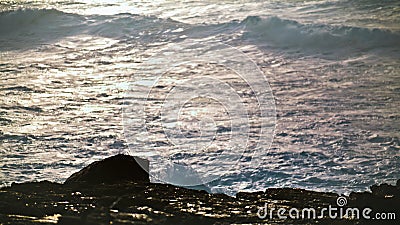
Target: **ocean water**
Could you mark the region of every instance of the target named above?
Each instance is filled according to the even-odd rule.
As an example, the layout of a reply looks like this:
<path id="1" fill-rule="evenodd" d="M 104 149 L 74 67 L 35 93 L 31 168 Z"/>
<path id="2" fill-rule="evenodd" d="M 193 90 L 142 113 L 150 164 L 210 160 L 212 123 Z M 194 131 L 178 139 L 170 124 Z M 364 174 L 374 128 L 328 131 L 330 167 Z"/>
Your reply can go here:
<path id="1" fill-rule="evenodd" d="M 249 191 L 263 190 L 270 187 L 293 187 L 342 193 L 365 190 L 374 183 L 394 183 L 400 175 L 400 2 L 367 0 L 207 1 L 18 1 L 4 0 L 0 5 L 0 185 L 8 185 L 13 182 L 48 180 L 62 182 L 73 173 L 92 162 L 119 153 L 137 155 L 151 160 L 152 181 L 197 184 L 203 182 L 210 191 L 232 194 L 242 190 Z M 197 176 L 195 180 L 181 181 L 188 170 Z M 239 68 L 246 68 L 245 80 Z M 265 107 L 259 102 L 267 99 Z"/>

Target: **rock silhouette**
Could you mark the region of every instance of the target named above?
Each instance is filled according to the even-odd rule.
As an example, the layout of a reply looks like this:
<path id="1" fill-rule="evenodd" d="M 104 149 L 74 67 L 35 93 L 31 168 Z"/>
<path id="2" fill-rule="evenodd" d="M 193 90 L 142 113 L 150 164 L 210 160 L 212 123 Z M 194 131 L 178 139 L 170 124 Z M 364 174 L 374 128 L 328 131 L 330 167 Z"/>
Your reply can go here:
<path id="1" fill-rule="evenodd" d="M 268 218 L 259 218 L 257 212 L 266 204 L 271 208 L 295 208 L 299 209 L 306 208 L 322 209 L 332 206 L 337 208 L 338 194 L 288 188 L 271 188 L 264 191 L 254 192 L 240 192 L 234 197 L 221 194 L 210 194 L 204 191 L 194 190 L 167 184 L 149 183 L 147 172 L 140 167 L 135 158 L 131 156 L 118 155 L 92 164 L 72 175 L 63 185 L 46 181 L 11 185 L 0 189 L 0 224 L 18 224 L 23 225 L 48 224 L 78 225 L 127 224 L 235 224 L 332 224 L 340 225 L 355 224 L 398 224 L 398 216 L 400 212 L 399 180 L 396 186 L 388 184 L 372 185 L 371 192 L 353 193 L 346 197 L 348 202 L 343 208 L 349 207 L 362 209 L 366 207 L 371 208 L 375 212 L 388 212 L 396 214 L 396 219 L 376 220 L 346 218 L 336 219 L 330 218 L 326 215 L 314 219 L 298 218 L 294 219 L 289 217 L 284 219 L 278 217 Z M 145 166 L 149 162 L 141 161 Z"/>
<path id="2" fill-rule="evenodd" d="M 127 182 L 146 183 L 150 182 L 148 173 L 149 163 L 147 160 L 132 156 L 119 154 L 105 159 L 103 160 L 94 162 L 78 172 L 73 174 L 63 183 L 67 185 L 74 184 L 88 185 L 107 184 L 113 184 Z M 145 169 L 141 168 L 144 167 Z"/>

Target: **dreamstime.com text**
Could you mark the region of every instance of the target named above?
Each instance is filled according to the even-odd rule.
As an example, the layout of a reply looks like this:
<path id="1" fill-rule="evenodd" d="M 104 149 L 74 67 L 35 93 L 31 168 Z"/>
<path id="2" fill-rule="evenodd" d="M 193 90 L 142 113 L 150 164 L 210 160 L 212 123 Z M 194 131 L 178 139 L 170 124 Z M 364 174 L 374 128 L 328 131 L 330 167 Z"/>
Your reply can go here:
<path id="1" fill-rule="evenodd" d="M 304 208 L 300 209 L 294 208 L 275 208 L 273 207 L 269 208 L 267 202 L 263 207 L 259 207 L 257 214 L 258 218 L 263 219 L 272 219 L 276 218 L 281 219 L 320 219 L 324 218 L 339 219 L 358 219 L 362 218 L 367 220 L 371 219 L 378 220 L 396 220 L 396 213 L 392 212 L 375 212 L 370 208 L 366 207 L 361 209 L 354 207 L 344 207 L 347 203 L 347 199 L 344 197 L 339 197 L 336 202 L 338 206 L 333 206 L 329 205 L 328 207 L 318 209 L 312 208 Z"/>

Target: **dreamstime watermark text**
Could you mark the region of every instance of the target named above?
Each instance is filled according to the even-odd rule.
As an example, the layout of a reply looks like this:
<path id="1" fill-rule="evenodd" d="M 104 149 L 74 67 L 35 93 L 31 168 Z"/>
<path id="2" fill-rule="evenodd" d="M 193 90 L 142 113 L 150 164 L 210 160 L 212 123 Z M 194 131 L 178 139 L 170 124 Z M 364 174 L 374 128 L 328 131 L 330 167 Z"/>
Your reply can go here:
<path id="1" fill-rule="evenodd" d="M 285 220 L 289 218 L 292 219 L 321 219 L 325 218 L 336 219 L 364 219 L 368 220 L 372 219 L 381 220 L 396 220 L 396 213 L 392 212 L 378 212 L 374 213 L 372 209 L 367 207 L 362 209 L 355 207 L 345 207 L 347 204 L 347 199 L 342 196 L 338 197 L 336 202 L 337 206 L 330 205 L 327 207 L 317 209 L 312 207 L 299 209 L 297 208 L 281 208 L 269 207 L 267 202 L 263 207 L 259 207 L 257 213 L 258 219 L 274 219 L 276 218 Z"/>

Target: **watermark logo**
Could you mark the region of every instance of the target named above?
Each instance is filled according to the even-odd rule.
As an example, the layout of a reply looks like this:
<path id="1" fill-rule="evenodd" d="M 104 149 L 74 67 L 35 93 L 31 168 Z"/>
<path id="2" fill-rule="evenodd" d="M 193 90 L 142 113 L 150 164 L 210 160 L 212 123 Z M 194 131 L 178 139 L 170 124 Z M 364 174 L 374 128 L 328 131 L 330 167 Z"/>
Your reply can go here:
<path id="1" fill-rule="evenodd" d="M 347 205 L 347 201 L 346 197 L 340 196 L 342 197 L 338 197 L 336 201 L 337 205 L 340 207 Z"/>
<path id="2" fill-rule="evenodd" d="M 191 40 L 187 40 L 180 43 L 171 44 L 139 65 L 133 76 L 125 96 L 123 115 L 124 134 L 132 154 L 149 159 L 150 163 L 150 176 L 155 180 L 183 186 L 192 186 L 204 184 L 216 179 L 231 171 L 237 170 L 244 163 L 256 168 L 266 155 L 272 142 L 276 119 L 275 105 L 272 92 L 264 74 L 250 58 L 237 49 L 228 45 L 210 41 L 201 43 Z"/>
<path id="3" fill-rule="evenodd" d="M 364 219 L 368 220 L 371 219 L 390 220 L 396 218 L 396 214 L 392 212 L 381 212 L 373 213 L 371 208 L 366 207 L 361 209 L 354 207 L 345 207 L 347 204 L 347 198 L 343 196 L 337 197 L 336 203 L 338 207 L 330 205 L 328 207 L 320 208 L 304 208 L 300 209 L 296 208 L 280 208 L 270 207 L 266 202 L 263 207 L 258 207 L 257 215 L 259 219 L 272 219 L 276 218 L 281 219 L 304 219 L 308 220 L 313 219 L 321 219 L 325 218 L 336 219 Z"/>

